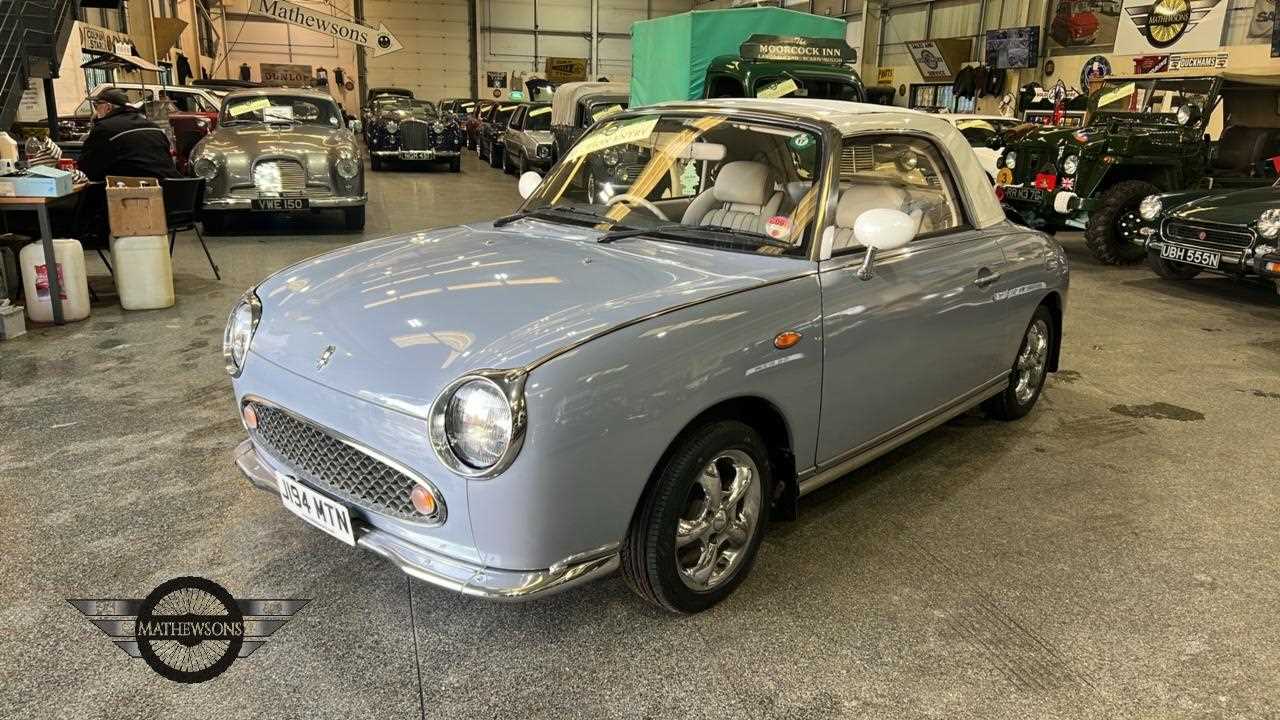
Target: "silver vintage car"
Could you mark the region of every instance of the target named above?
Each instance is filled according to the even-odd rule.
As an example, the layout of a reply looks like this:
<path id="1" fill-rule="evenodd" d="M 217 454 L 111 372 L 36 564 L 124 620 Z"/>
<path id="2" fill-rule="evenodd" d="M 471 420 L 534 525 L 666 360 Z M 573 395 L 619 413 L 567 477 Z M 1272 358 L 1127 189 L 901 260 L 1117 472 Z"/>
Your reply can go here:
<path id="1" fill-rule="evenodd" d="M 340 107 L 329 95 L 315 91 L 280 88 L 262 88 L 233 92 L 224 99 L 217 130 L 199 143 L 191 152 L 192 171 L 207 180 L 201 221 L 212 231 L 225 225 L 229 212 L 244 212 L 278 214 L 304 213 L 335 208 L 343 213 L 345 227 L 350 230 L 364 229 L 366 197 L 362 157 L 353 132 L 347 127 Z"/>
<path id="2" fill-rule="evenodd" d="M 519 106 L 511 116 L 505 130 L 501 136 L 502 157 L 501 166 L 504 172 L 513 173 L 523 173 L 533 169 L 545 169 L 551 165 L 553 138 L 551 130 L 551 103 L 527 103 Z"/>
<path id="3" fill-rule="evenodd" d="M 674 612 L 699 612 L 728 595 L 747 576 L 770 519 L 793 517 L 799 497 L 954 417 L 981 405 L 992 418 L 1011 420 L 1030 412 L 1058 359 L 1069 272 L 1063 250 L 1048 236 L 1007 222 L 983 170 L 961 133 L 944 120 L 917 112 L 847 102 L 743 99 L 668 104 L 617 113 L 587 132 L 544 177 L 522 176 L 523 208 L 495 221 L 416 232 L 351 246 L 286 268 L 247 292 L 229 318 L 223 350 L 248 438 L 236 449 L 236 463 L 253 484 L 278 496 L 284 507 L 342 542 L 378 553 L 416 578 L 470 595 L 515 600 L 569 587 L 620 569 L 643 598 Z M 578 179 L 594 154 L 623 148 L 650 160 L 624 194 L 588 196 Z"/>

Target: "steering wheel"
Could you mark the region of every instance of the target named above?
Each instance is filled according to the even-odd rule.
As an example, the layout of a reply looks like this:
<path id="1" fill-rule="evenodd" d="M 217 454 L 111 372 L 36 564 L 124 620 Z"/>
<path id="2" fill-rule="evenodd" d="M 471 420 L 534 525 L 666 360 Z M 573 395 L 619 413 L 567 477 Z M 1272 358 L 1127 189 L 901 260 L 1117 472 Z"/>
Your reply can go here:
<path id="1" fill-rule="evenodd" d="M 638 196 L 627 193 L 622 193 L 609 198 L 606 204 L 610 206 L 619 202 L 625 201 L 639 205 L 643 207 L 665 222 L 670 222 L 670 220 L 661 209 L 646 199 Z"/>

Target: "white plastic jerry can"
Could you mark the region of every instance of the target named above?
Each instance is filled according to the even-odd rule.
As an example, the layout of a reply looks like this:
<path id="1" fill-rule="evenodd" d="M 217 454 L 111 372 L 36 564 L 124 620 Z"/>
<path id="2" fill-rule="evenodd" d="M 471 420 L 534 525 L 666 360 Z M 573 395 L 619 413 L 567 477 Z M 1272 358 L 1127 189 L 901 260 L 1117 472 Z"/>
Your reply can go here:
<path id="1" fill-rule="evenodd" d="M 77 321 L 90 316 L 90 300 L 83 251 L 80 243 L 73 239 L 54 239 L 56 265 L 60 286 L 64 321 Z M 49 268 L 46 261 L 42 242 L 38 241 L 24 246 L 18 255 L 23 278 L 25 302 L 29 318 L 34 322 L 50 323 L 54 321 L 48 278 Z"/>
<path id="2" fill-rule="evenodd" d="M 121 306 L 127 310 L 159 309 L 173 306 L 175 302 L 171 261 L 167 235 L 112 237 L 110 241 L 114 279 Z"/>

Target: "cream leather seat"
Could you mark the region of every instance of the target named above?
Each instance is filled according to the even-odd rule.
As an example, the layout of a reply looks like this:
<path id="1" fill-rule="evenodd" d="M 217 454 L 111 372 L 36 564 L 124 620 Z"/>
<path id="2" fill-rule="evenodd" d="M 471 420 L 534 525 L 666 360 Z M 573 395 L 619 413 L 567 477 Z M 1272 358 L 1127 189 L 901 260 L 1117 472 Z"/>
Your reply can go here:
<path id="1" fill-rule="evenodd" d="M 735 161 L 726 164 L 720 169 L 713 187 L 699 194 L 688 207 L 681 220 L 684 225 L 713 225 L 729 227 L 750 232 L 764 233 L 766 220 L 776 214 L 784 196 L 781 191 L 775 191 L 771 169 L 763 163 L 751 161 Z"/>
<path id="2" fill-rule="evenodd" d="M 832 249 L 833 254 L 850 248 L 862 247 L 854 235 L 854 226 L 859 216 L 871 209 L 893 209 L 907 212 L 915 219 L 918 227 L 922 216 L 921 210 L 912 207 L 911 198 L 906 190 L 892 185 L 872 184 L 860 184 L 851 187 L 843 191 L 838 201 L 835 219 L 835 231 Z"/>

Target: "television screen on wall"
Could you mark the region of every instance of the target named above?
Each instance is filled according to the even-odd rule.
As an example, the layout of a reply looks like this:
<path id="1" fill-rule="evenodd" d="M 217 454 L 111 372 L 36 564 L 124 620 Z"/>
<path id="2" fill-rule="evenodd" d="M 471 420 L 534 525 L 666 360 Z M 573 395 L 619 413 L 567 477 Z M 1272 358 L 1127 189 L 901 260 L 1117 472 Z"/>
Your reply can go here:
<path id="1" fill-rule="evenodd" d="M 986 31 L 986 64 L 991 67 L 1007 69 L 1020 68 L 1030 68 L 1036 66 L 1039 53 L 1040 27 L 1031 27 L 1009 28 Z"/>

